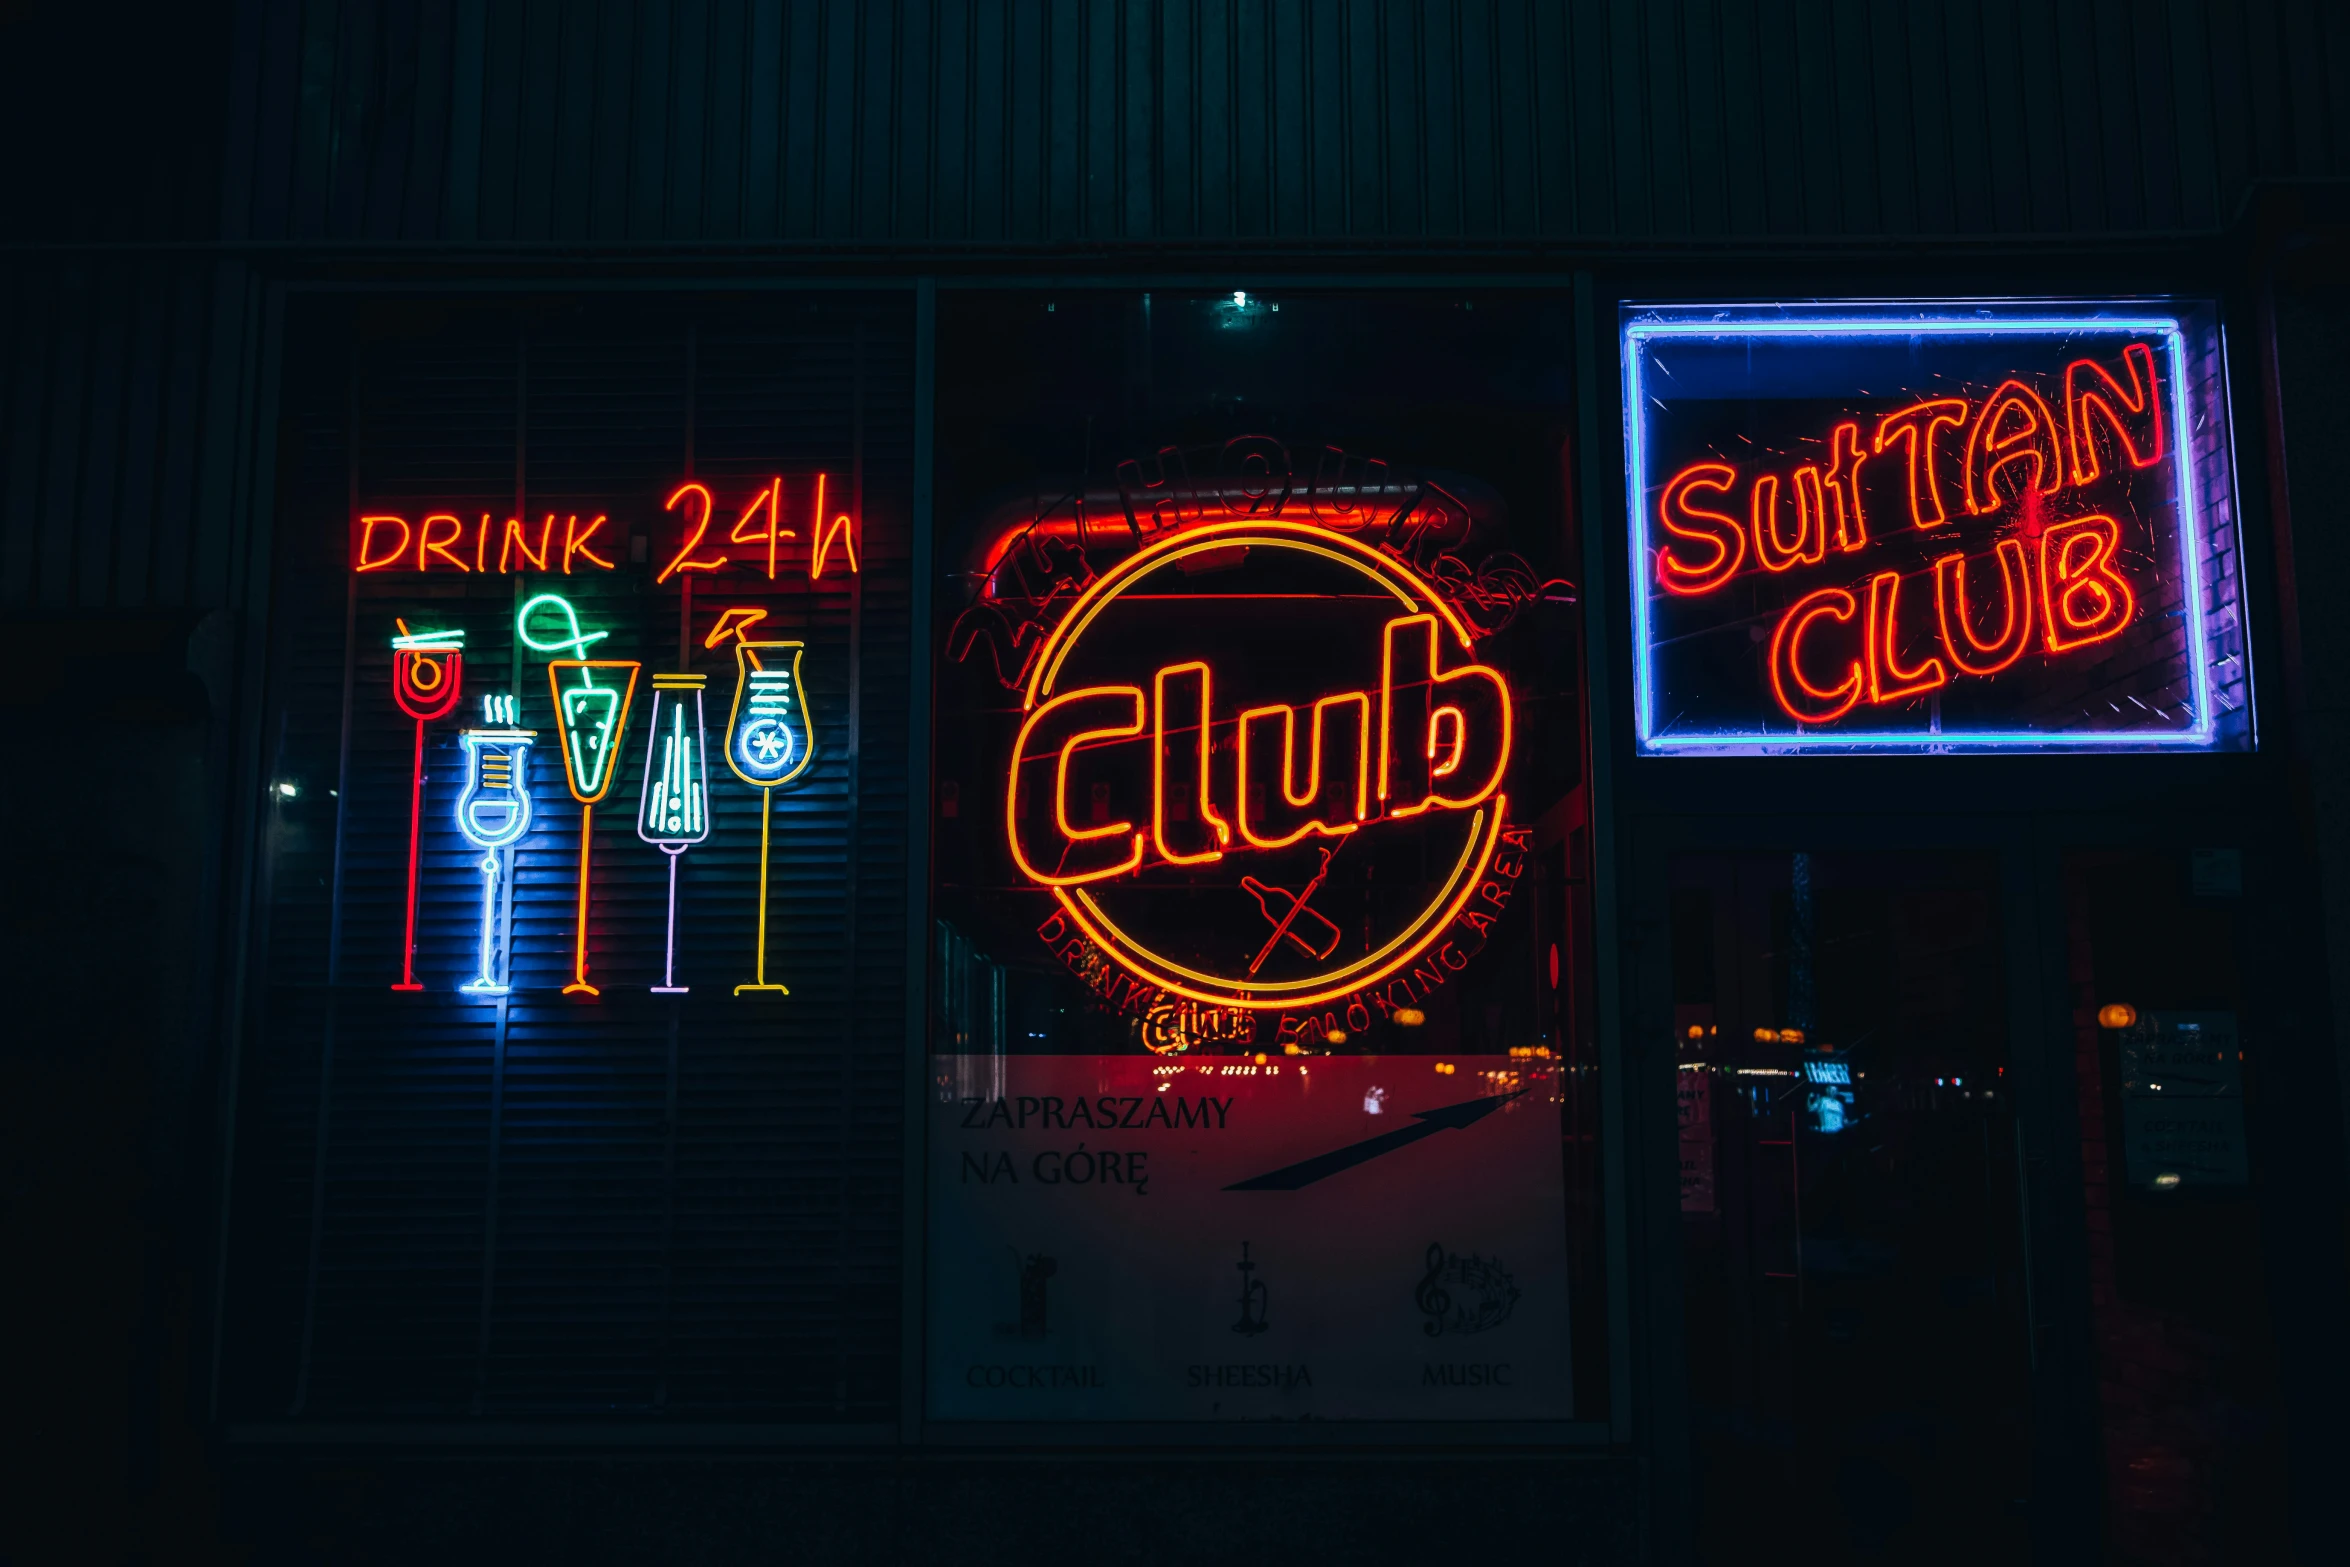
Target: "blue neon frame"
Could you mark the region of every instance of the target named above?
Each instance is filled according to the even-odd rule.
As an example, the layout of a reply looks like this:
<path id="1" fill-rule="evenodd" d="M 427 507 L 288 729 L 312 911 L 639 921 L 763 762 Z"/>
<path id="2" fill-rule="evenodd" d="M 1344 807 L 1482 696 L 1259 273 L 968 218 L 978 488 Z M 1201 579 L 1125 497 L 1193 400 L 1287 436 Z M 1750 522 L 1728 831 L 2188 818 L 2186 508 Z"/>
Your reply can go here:
<path id="1" fill-rule="evenodd" d="M 2220 738 L 2211 690 L 2212 660 L 2201 558 L 2206 527 L 2196 497 L 2188 412 L 2185 328 L 2177 316 L 2131 309 L 2121 314 L 2029 304 L 1983 305 L 1962 316 L 1957 302 L 1880 302 L 1817 306 L 1670 306 L 1626 308 L 1621 328 L 1633 642 L 1633 705 L 1637 750 L 1646 755 L 1757 754 L 1781 751 L 1941 753 L 1975 751 L 2211 750 Z M 1761 729 L 1679 736 L 1656 734 L 1650 614 L 1646 361 L 1649 343 L 1660 339 L 1789 337 L 1906 339 L 1920 337 L 2078 337 L 2097 334 L 2162 339 L 2171 393 L 2182 578 L 2186 588 L 2194 722 L 2185 729 L 2092 731 L 1792 732 Z"/>

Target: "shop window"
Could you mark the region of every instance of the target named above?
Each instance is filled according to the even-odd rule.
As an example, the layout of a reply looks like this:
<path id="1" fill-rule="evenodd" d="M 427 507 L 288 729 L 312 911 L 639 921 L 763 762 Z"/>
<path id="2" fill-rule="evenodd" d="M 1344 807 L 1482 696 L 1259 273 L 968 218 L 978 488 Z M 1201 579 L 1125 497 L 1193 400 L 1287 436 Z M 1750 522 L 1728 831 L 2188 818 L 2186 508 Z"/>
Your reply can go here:
<path id="1" fill-rule="evenodd" d="M 1808 1560 L 2019 1560 L 2030 1553 L 2031 1351 L 1995 861 L 1988 857 L 1940 851 L 1902 854 L 1761 854 L 1684 857 L 1672 868 L 1673 997 L 1688 1343 L 1702 1546 L 1708 1559 L 1735 1559 L 1764 1518 L 1798 1530 L 1787 1550 Z M 1803 1521 L 1786 1525 L 1792 1498 Z"/>
<path id="2" fill-rule="evenodd" d="M 1567 312 L 1551 298 L 1228 292 L 951 293 L 941 301 L 933 986 L 928 1410 L 933 1420 L 1569 1420 L 1605 1412 L 1581 676 L 1565 461 Z"/>
<path id="3" fill-rule="evenodd" d="M 896 1418 L 898 1353 L 895 1202 L 866 1172 L 896 1169 L 902 1084 L 913 315 L 907 296 L 299 301 L 289 311 L 270 582 L 271 647 L 231 1227 L 226 1407 L 237 1421 L 652 1416 L 870 1423 Z"/>

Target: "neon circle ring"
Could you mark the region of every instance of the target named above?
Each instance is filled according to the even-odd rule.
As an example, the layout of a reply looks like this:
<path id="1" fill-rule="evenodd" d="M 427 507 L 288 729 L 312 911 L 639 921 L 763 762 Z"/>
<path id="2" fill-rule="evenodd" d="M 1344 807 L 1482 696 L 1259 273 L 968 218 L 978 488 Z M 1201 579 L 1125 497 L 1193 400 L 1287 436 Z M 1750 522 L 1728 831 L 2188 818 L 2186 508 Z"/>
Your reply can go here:
<path id="1" fill-rule="evenodd" d="M 1031 660 L 1004 798 L 1004 824 L 1017 874 L 1048 891 L 1070 923 L 1131 977 L 1194 1002 L 1264 1011 L 1303 1009 L 1373 989 L 1433 954 L 1481 888 L 1504 832 L 1512 698 L 1500 673 L 1480 663 L 1471 629 L 1411 566 L 1333 530 L 1295 521 L 1243 520 L 1199 526 L 1155 541 L 1101 575 L 1073 601 Z"/>

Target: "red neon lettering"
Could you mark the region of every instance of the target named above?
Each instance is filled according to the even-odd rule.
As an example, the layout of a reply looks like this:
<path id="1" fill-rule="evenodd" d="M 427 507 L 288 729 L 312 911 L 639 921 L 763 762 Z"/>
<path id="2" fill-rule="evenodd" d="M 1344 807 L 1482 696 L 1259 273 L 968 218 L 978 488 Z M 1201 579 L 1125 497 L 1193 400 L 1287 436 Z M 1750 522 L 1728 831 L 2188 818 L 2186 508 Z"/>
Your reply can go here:
<path id="1" fill-rule="evenodd" d="M 1904 669 L 1898 659 L 1898 596 L 1901 574 L 1889 571 L 1873 575 L 1869 584 L 1867 639 L 1868 697 L 1873 706 L 1906 700 L 1936 690 L 1948 683 L 1948 670 L 1942 659 L 1930 656 L 1919 666 Z"/>
<path id="2" fill-rule="evenodd" d="M 519 518 L 507 518 L 501 544 L 500 571 L 503 575 L 511 570 L 510 559 L 517 554 L 535 571 L 546 572 L 554 515 L 550 512 L 542 524 L 536 551 L 532 550 L 524 536 Z"/>
<path id="3" fill-rule="evenodd" d="M 573 513 L 566 518 L 566 534 L 561 569 L 564 574 L 571 574 L 573 556 L 584 556 L 586 560 L 605 570 L 614 570 L 614 563 L 596 555 L 587 548 L 588 541 L 603 528 L 608 519 L 605 514 L 596 514 L 584 532 L 578 531 L 578 517 Z"/>
<path id="4" fill-rule="evenodd" d="M 461 572 L 470 572 L 464 562 L 449 550 L 448 545 L 462 539 L 462 520 L 451 514 L 429 514 L 421 520 L 418 530 L 417 571 L 422 572 L 428 569 L 430 557 L 437 555 Z M 435 524 L 446 523 L 448 532 L 442 538 L 435 539 Z"/>
<path id="5" fill-rule="evenodd" d="M 1219 859 L 1231 836 L 1229 825 L 1216 813 L 1211 798 L 1211 732 L 1212 672 L 1206 662 L 1196 661 L 1160 668 L 1154 679 L 1153 702 L 1154 711 L 1153 836 L 1160 856 L 1170 864 L 1199 864 Z M 1178 765 L 1186 765 L 1189 792 L 1198 804 L 1196 823 L 1185 835 L 1193 845 L 1178 847 L 1167 808 L 1168 780 Z M 1189 764 L 1176 764 L 1168 726 L 1172 714 L 1180 725 L 1174 734 L 1188 737 Z M 1170 693 L 1170 686 L 1179 682 L 1196 690 L 1196 703 Z"/>
<path id="6" fill-rule="evenodd" d="M 2049 526 L 2040 538 L 2040 591 L 2048 653 L 2060 653 L 2117 636 L 2134 616 L 2135 600 L 2130 586 L 2112 566 L 2120 543 L 2120 525 L 2110 516 L 2092 515 Z"/>
<path id="7" fill-rule="evenodd" d="M 2090 359 L 2076 360 L 2066 367 L 2063 382 L 2072 478 L 2077 486 L 2095 480 L 2102 472 L 2092 416 L 2100 419 L 2133 468 L 2149 467 L 2161 459 L 2165 446 L 2159 382 L 2153 353 L 2147 345 L 2132 342 L 2123 351 L 2123 365 L 2130 382 L 2128 391 L 2102 366 Z"/>
<path id="8" fill-rule="evenodd" d="M 1816 564 L 1825 559 L 1826 536 L 1822 524 L 1824 507 L 1817 467 L 1800 468 L 1795 477 L 1798 529 L 1793 543 L 1783 542 L 1779 532 L 1779 478 L 1775 475 L 1759 475 L 1754 482 L 1750 506 L 1751 525 L 1757 559 L 1767 572 L 1782 573 L 1799 564 Z"/>
<path id="9" fill-rule="evenodd" d="M 1257 848 L 1281 848 L 1312 834 L 1336 837 L 1352 832 L 1369 814 L 1368 782 L 1371 705 L 1367 692 L 1351 692 L 1321 698 L 1311 706 L 1307 769 L 1301 784 L 1296 764 L 1297 711 L 1292 705 L 1276 704 L 1251 709 L 1239 715 L 1237 744 L 1238 822 L 1242 839 Z M 1265 788 L 1251 763 L 1252 748 L 1260 758 L 1268 749 L 1251 734 L 1277 718 L 1281 727 L 1277 788 Z M 1324 764 L 1334 711 L 1343 705 L 1353 708 L 1354 724 L 1337 728 L 1340 735 L 1351 733 L 1351 789 L 1346 787 L 1348 768 Z M 1293 817 L 1285 832 L 1271 821 L 1276 815 Z M 1457 723 L 1464 722 L 1457 710 L 1448 708 L 1438 714 L 1450 713 Z M 1273 809 L 1275 798 L 1290 808 L 1286 812 Z"/>
<path id="10" fill-rule="evenodd" d="M 1861 549 L 1868 541 L 1859 483 L 1860 469 L 1868 454 L 1859 447 L 1857 423 L 1845 422 L 1836 426 L 1831 435 L 1831 462 L 1825 477 L 1826 492 L 1835 513 L 1835 536 L 1838 549 L 1844 553 Z"/>
<path id="11" fill-rule="evenodd" d="M 361 516 L 362 534 L 355 571 L 361 573 L 392 568 L 406 553 L 412 530 L 404 517 L 391 514 L 376 514 Z M 374 541 L 377 528 L 388 525 L 399 530 L 399 541 L 393 549 L 380 555 L 374 551 Z"/>
<path id="12" fill-rule="evenodd" d="M 2000 632 L 1988 642 L 1977 637 L 1966 599 L 1965 575 L 1967 563 L 1963 553 L 1955 552 L 1938 558 L 1933 565 L 1936 604 L 1942 647 L 1952 663 L 1962 674 L 1992 676 L 2011 666 L 2022 653 L 2032 633 L 2030 573 L 2022 540 L 2012 538 L 1999 541 L 1994 552 L 2001 575 L 2003 614 Z"/>
<path id="13" fill-rule="evenodd" d="M 1803 596 L 1782 616 L 1771 639 L 1769 669 L 1774 695 L 1782 709 L 1798 723 L 1825 724 L 1841 718 L 1860 700 L 1865 684 L 1861 658 L 1850 659 L 1840 680 L 1832 687 L 1816 686 L 1801 669 L 1802 638 L 1815 620 L 1826 618 L 1849 624 L 1861 614 L 1856 595 L 1842 588 L 1824 588 Z"/>
<path id="14" fill-rule="evenodd" d="M 1042 886 L 1066 887 L 1109 878 L 1134 870 L 1141 863 L 1146 836 L 1124 819 L 1081 828 L 1069 819 L 1069 774 L 1074 754 L 1090 745 L 1137 736 L 1145 729 L 1145 692 L 1134 686 L 1106 686 L 1077 689 L 1049 699 L 1029 714 L 1016 739 L 1010 787 L 1006 791 L 1006 835 L 1019 871 Z M 1053 764 L 1051 821 L 1061 844 L 1050 871 L 1035 864 L 1027 851 L 1020 828 L 1024 775 L 1029 765 L 1050 758 Z M 1052 751 L 1032 750 L 1032 740 L 1049 719 L 1082 719 L 1088 709 L 1103 716 L 1123 710 L 1128 717 L 1069 733 Z M 1114 861 L 1076 852 L 1090 845 L 1130 838 L 1131 847 Z M 1074 857 L 1082 867 L 1073 871 L 1067 867 Z"/>
<path id="15" fill-rule="evenodd" d="M 811 581 L 821 578 L 827 554 L 833 540 L 838 539 L 846 552 L 849 571 L 853 574 L 859 571 L 852 520 L 847 513 L 838 514 L 828 526 L 823 519 L 826 475 L 818 473 L 813 531 L 814 537 L 809 573 Z"/>
<path id="16" fill-rule="evenodd" d="M 2062 487 L 2064 474 L 2055 419 L 2043 398 L 2024 382 L 2010 378 L 1994 391 L 1969 431 L 1964 460 L 1967 510 L 1979 516 L 2001 505 L 2000 471 L 2013 464 L 2029 462 L 2031 476 L 2020 486 L 2009 484 L 2005 495 L 2011 499 L 2031 489 L 2050 494 Z"/>
<path id="17" fill-rule="evenodd" d="M 1669 593 L 1688 597 L 1708 593 L 1726 583 L 1741 566 L 1746 552 L 1745 531 L 1729 514 L 1696 505 L 1690 498 L 1695 491 L 1727 492 L 1735 481 L 1735 470 L 1728 464 L 1703 461 L 1687 466 L 1666 483 L 1659 504 L 1660 523 L 1669 534 L 1705 546 L 1711 555 L 1696 565 L 1683 561 L 1669 544 L 1657 550 L 1657 572 L 1660 585 Z"/>
<path id="18" fill-rule="evenodd" d="M 1148 534 L 1199 519 L 1200 508 L 1190 486 L 1181 450 L 1170 445 L 1154 454 L 1158 477 L 1145 481 L 1139 461 L 1130 458 L 1118 463 L 1115 474 L 1130 525 L 1140 534 Z"/>
<path id="19" fill-rule="evenodd" d="M 1380 498 L 1388 492 L 1388 465 L 1382 460 L 1351 456 L 1341 448 L 1326 446 L 1319 458 L 1308 498 L 1311 512 L 1317 522 L 1340 532 L 1355 532 L 1376 524 Z"/>
<path id="20" fill-rule="evenodd" d="M 1908 498 L 1912 525 L 1920 530 L 1940 527 L 1947 519 L 1937 472 L 1936 432 L 1945 427 L 1955 428 L 1965 423 L 1967 404 L 1961 397 L 1923 401 L 1883 416 L 1877 426 L 1871 447 L 1880 456 L 1894 441 L 1905 445 Z"/>
<path id="21" fill-rule="evenodd" d="M 781 500 L 781 481 L 779 475 L 755 494 L 739 517 L 730 534 L 730 542 L 738 544 L 765 544 L 767 548 L 766 574 L 772 581 L 776 575 L 778 543 L 780 538 L 796 536 L 796 530 L 780 528 Z M 764 533 L 747 533 L 753 520 L 763 516 L 766 524 Z M 821 475 L 819 481 L 819 505 L 821 494 Z"/>
<path id="22" fill-rule="evenodd" d="M 664 511 L 678 510 L 682 501 L 686 509 L 690 530 L 674 557 L 655 577 L 655 584 L 659 585 L 681 571 L 718 571 L 727 563 L 724 554 L 705 560 L 692 559 L 693 552 L 699 548 L 707 530 L 714 508 L 714 496 L 707 486 L 695 481 L 688 481 L 679 485 L 664 501 Z"/>

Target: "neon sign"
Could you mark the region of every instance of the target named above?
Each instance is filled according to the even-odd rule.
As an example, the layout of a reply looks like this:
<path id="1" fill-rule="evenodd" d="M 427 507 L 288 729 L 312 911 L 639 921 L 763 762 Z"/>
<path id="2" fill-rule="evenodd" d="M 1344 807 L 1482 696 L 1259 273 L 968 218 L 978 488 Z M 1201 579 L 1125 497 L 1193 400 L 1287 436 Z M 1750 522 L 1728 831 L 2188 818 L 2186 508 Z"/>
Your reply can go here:
<path id="1" fill-rule="evenodd" d="M 507 922 L 501 896 L 501 882 L 506 886 L 505 902 L 510 902 L 512 846 L 529 830 L 532 812 L 528 765 L 536 731 L 495 726 L 462 731 L 459 736 L 466 763 L 466 781 L 454 811 L 458 828 L 469 843 L 484 853 L 479 865 L 483 880 L 476 977 L 460 988 L 471 994 L 499 996 L 509 993 Z M 494 714 L 501 704 L 492 697 L 484 705 Z"/>
<path id="2" fill-rule="evenodd" d="M 1278 1040 L 1342 1038 L 1415 1003 L 1462 965 L 1506 901 L 1531 838 L 1507 824 L 1506 778 L 1514 746 L 1514 700 L 1504 675 L 1478 656 L 1478 633 L 1453 600 L 1399 555 L 1306 520 L 1285 520 L 1274 502 L 1264 516 L 1172 526 L 1074 593 L 1025 659 L 1020 718 L 1003 785 L 1003 839 L 1017 874 L 1057 904 L 1038 934 L 1106 1001 L 1150 1023 L 1144 1043 L 1251 1036 L 1256 1016 L 1276 1020 Z M 1199 573 L 1224 573 L 1216 596 L 1254 607 L 1236 622 L 1205 622 L 1182 607 L 1200 601 Z M 1325 670 L 1322 686 L 1298 686 L 1296 670 Z"/>
<path id="3" fill-rule="evenodd" d="M 587 977 L 587 943 L 593 810 L 611 789 L 641 662 L 586 658 L 592 644 L 609 636 L 605 631 L 582 632 L 575 608 L 561 596 L 549 593 L 529 599 L 517 612 L 517 636 L 527 647 L 539 652 L 574 651 L 576 658 L 549 660 L 548 674 L 567 785 L 581 807 L 574 946 L 574 975 L 564 994 L 601 994 Z M 566 629 L 545 641 L 532 634 L 532 617 L 552 612 Z"/>
<path id="4" fill-rule="evenodd" d="M 778 580 L 795 566 L 789 555 L 801 552 L 807 581 L 821 580 L 828 571 L 858 573 L 862 523 L 839 502 L 833 475 L 821 472 L 788 478 L 775 474 L 740 499 L 722 500 L 709 484 L 688 479 L 669 491 L 657 510 L 672 520 L 677 539 L 652 578 L 659 585 L 737 568 Z M 625 527 L 608 512 L 545 512 L 537 520 L 482 511 L 413 513 L 389 509 L 361 511 L 353 520 L 350 558 L 355 574 L 576 575 L 618 571 Z"/>
<path id="5" fill-rule="evenodd" d="M 393 638 L 393 695 L 400 710 L 414 722 L 411 780 L 411 814 L 404 912 L 403 979 L 392 987 L 396 991 L 420 991 L 424 988 L 414 978 L 415 928 L 421 835 L 425 725 L 452 712 L 461 697 L 463 631 L 454 630 L 411 633 L 404 619 L 395 621 L 399 634 Z"/>
<path id="6" fill-rule="evenodd" d="M 637 830 L 640 838 L 663 851 L 668 867 L 667 930 L 662 984 L 650 988 L 656 994 L 685 994 L 689 988 L 675 983 L 678 868 L 684 850 L 708 838 L 710 824 L 703 698 L 707 677 L 696 673 L 655 674 Z"/>
<path id="7" fill-rule="evenodd" d="M 1628 310 L 1623 333 L 1638 744 L 1652 755 L 1792 749 L 2209 748 L 2242 705 L 2241 659 L 2222 644 L 2237 633 L 2230 566 L 2187 432 L 2194 366 L 2181 317 L 2140 312 L 1841 310 Z"/>
<path id="8" fill-rule="evenodd" d="M 726 636 L 733 636 L 737 677 L 726 742 L 726 760 L 736 775 L 761 793 L 761 825 L 754 980 L 734 986 L 734 994 L 759 993 L 789 994 L 788 986 L 767 980 L 766 969 L 772 810 L 775 790 L 799 780 L 813 760 L 814 742 L 805 699 L 802 666 L 805 645 L 799 641 L 751 641 L 746 632 L 764 616 L 764 610 L 725 610 L 704 645 L 714 647 Z"/>

